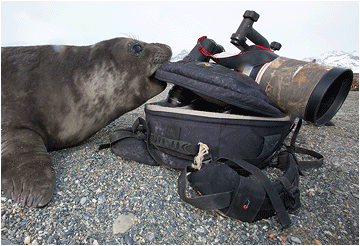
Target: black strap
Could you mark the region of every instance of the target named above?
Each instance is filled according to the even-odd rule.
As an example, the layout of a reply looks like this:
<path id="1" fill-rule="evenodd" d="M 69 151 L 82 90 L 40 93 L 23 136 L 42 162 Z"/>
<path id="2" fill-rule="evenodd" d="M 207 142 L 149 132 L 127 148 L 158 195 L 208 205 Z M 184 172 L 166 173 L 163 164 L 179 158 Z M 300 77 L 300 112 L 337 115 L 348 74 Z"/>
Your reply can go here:
<path id="1" fill-rule="evenodd" d="M 291 139 L 290 146 L 286 146 L 289 151 L 292 151 L 299 154 L 305 154 L 313 157 L 317 159 L 316 160 L 302 161 L 298 161 L 297 159 L 298 166 L 300 170 L 303 170 L 311 168 L 318 168 L 322 166 L 323 164 L 324 156 L 317 152 L 307 149 L 299 147 L 296 147 L 295 143 L 301 127 L 302 125 L 302 119 L 299 119 L 293 135 Z"/>
<path id="2" fill-rule="evenodd" d="M 109 148 L 114 144 L 119 141 L 128 138 L 134 138 L 143 139 L 143 141 L 146 137 L 146 131 L 144 134 L 144 125 L 143 127 L 144 121 L 146 125 L 146 123 L 143 119 L 139 117 L 139 118 L 135 120 L 131 128 L 123 129 L 119 129 L 113 132 L 109 135 L 110 141 L 109 143 L 102 144 L 100 145 L 98 150 L 103 150 L 101 149 Z"/>
<path id="3" fill-rule="evenodd" d="M 139 117 L 136 122 L 138 122 L 138 128 L 139 126 L 142 128 L 144 135 L 145 133 L 146 138 L 145 143 L 146 141 L 147 149 L 150 155 L 156 163 L 166 167 L 172 167 L 172 166 L 162 161 L 159 157 L 155 151 L 150 139 L 151 135 L 150 129 L 148 127 L 146 120 L 140 117 Z"/>
<path id="4" fill-rule="evenodd" d="M 164 137 L 151 133 L 149 128 L 145 119 L 138 117 L 134 122 L 131 128 L 124 129 L 120 129 L 115 131 L 110 134 L 110 143 L 101 144 L 98 149 L 99 150 L 109 148 L 117 142 L 127 138 L 135 138 L 143 140 L 146 143 L 148 152 L 155 162 L 164 166 L 173 167 L 165 163 L 164 163 L 155 151 L 154 147 L 161 147 L 182 154 L 192 156 L 196 156 L 199 150 L 199 146 L 188 142 L 177 140 L 172 139 Z"/>
<path id="5" fill-rule="evenodd" d="M 110 134 L 110 143 L 101 144 L 98 149 L 99 150 L 106 149 L 104 148 L 109 148 L 114 144 L 119 141 L 128 138 L 134 138 L 137 136 L 132 132 L 128 130 L 130 129 L 119 129 L 121 130 L 117 130 Z"/>
<path id="6" fill-rule="evenodd" d="M 295 149 L 295 153 L 310 155 L 318 160 L 306 161 L 298 161 L 299 169 L 303 170 L 313 168 L 318 168 L 322 166 L 324 157 L 319 153 L 308 149 L 300 148 L 302 147 L 298 147 Z"/>
<path id="7" fill-rule="evenodd" d="M 246 64 L 250 64 L 251 66 L 255 66 L 262 65 L 271 61 L 272 61 L 278 57 L 278 55 L 267 49 L 259 46 L 251 46 L 247 51 L 243 52 L 240 53 L 234 56 L 225 57 L 221 58 L 212 57 L 213 60 L 217 63 L 231 69 L 237 69 L 242 66 L 240 65 Z"/>

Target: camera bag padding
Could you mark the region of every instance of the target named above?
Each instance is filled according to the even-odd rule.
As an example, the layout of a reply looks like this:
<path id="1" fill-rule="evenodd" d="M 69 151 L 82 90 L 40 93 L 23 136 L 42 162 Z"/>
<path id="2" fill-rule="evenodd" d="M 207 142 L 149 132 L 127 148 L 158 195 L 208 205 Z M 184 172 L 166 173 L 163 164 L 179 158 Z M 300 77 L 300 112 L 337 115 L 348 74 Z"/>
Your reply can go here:
<path id="1" fill-rule="evenodd" d="M 274 102 L 268 97 L 263 89 L 251 78 L 225 67 L 214 63 L 186 60 L 182 60 L 174 63 L 170 62 L 166 62 L 156 71 L 155 76 L 156 79 L 172 83 L 190 90 L 196 93 L 203 98 L 212 102 L 216 101 L 220 103 L 225 103 L 258 115 L 273 117 L 282 117 L 283 113 L 279 110 Z"/>

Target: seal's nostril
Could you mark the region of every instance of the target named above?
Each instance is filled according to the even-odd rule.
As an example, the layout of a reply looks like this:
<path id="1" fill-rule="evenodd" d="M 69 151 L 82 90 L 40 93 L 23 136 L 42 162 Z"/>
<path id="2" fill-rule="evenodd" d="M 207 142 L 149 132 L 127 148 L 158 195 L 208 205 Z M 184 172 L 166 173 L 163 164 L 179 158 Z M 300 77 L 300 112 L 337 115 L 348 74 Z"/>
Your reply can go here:
<path id="1" fill-rule="evenodd" d="M 169 60 L 171 57 L 171 53 L 167 52 L 158 52 L 155 56 L 151 61 L 151 63 L 156 64 L 160 64 L 164 63 L 164 62 Z"/>

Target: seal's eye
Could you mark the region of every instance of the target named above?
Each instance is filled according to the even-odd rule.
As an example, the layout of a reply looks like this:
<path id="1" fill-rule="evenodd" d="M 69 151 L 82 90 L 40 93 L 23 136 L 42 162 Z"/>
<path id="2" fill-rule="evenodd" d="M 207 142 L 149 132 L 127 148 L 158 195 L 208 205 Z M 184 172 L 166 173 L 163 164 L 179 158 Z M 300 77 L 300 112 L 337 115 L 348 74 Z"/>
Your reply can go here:
<path id="1" fill-rule="evenodd" d="M 138 45 L 134 45 L 132 49 L 134 53 L 139 53 L 143 50 L 142 46 L 137 44 Z"/>
<path id="2" fill-rule="evenodd" d="M 129 50 L 133 55 L 138 57 L 139 56 L 142 54 L 144 48 L 143 47 L 143 46 L 137 43 L 133 43 L 129 45 Z"/>

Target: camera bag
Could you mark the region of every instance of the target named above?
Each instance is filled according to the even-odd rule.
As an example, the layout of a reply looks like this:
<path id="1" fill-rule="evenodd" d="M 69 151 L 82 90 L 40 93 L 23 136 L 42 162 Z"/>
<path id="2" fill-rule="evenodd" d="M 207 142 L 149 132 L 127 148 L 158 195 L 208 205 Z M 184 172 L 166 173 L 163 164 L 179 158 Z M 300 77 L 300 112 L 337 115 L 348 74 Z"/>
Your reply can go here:
<path id="1" fill-rule="evenodd" d="M 249 222 L 277 214 L 283 227 L 290 225 L 290 220 L 286 210 L 301 207 L 298 188 L 298 165 L 293 153 L 295 149 L 295 140 L 301 124 L 300 119 L 287 154 L 281 154 L 278 162 L 275 166 L 286 171 L 276 182 L 270 182 L 260 169 L 270 165 L 272 159 L 278 155 L 283 142 L 294 126 L 294 118 L 283 114 L 252 79 L 220 65 L 189 60 L 175 63 L 165 63 L 156 73 L 156 78 L 167 81 L 190 90 L 196 94 L 189 106 L 176 107 L 165 101 L 145 104 L 145 119 L 139 117 L 130 128 L 117 130 L 110 134 L 110 143 L 101 145 L 100 149 L 110 147 L 113 153 L 124 158 L 151 165 L 160 165 L 184 170 L 179 178 L 179 194 L 181 199 L 197 207 L 208 210 L 214 209 L 227 216 Z M 187 180 L 202 196 L 195 198 L 186 197 Z M 322 155 L 314 155 L 321 166 Z M 297 148 L 297 152 L 312 154 Z"/>
<path id="2" fill-rule="evenodd" d="M 130 129 L 118 129 L 110 135 L 110 144 L 101 147 L 111 147 L 112 151 L 119 156 L 151 165 L 163 165 L 175 168 L 183 168 L 192 165 L 194 159 L 206 144 L 208 149 L 202 158 L 225 158 L 242 159 L 261 168 L 267 165 L 281 145 L 291 129 L 294 119 L 282 113 L 266 95 L 262 88 L 252 79 L 220 65 L 210 63 L 194 61 L 179 61 L 181 62 L 163 64 L 156 74 L 155 78 L 170 82 L 195 92 L 196 96 L 190 105 L 183 107 L 175 107 L 165 102 L 159 102 L 145 105 L 146 120 L 138 119 Z"/>

